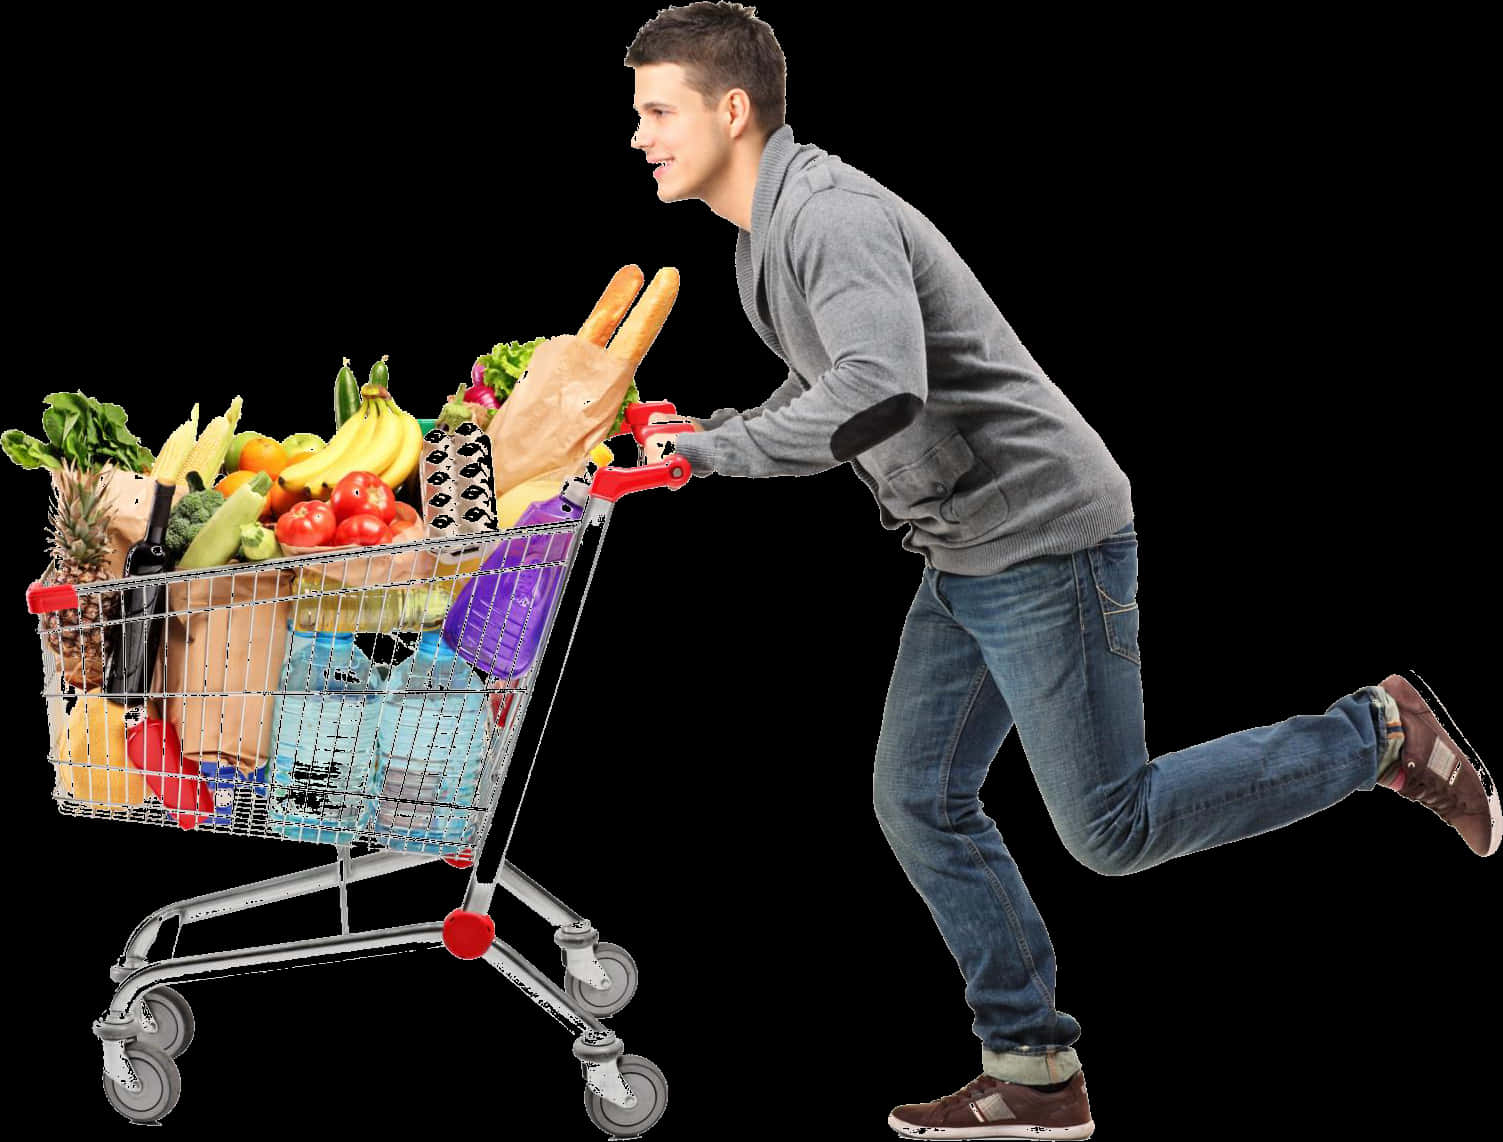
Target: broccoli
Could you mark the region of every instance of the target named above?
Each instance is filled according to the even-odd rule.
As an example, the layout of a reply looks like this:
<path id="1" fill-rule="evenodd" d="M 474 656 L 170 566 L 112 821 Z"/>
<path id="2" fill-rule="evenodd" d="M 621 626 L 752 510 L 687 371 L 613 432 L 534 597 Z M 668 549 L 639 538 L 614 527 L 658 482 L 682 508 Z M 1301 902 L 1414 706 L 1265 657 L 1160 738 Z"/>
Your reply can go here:
<path id="1" fill-rule="evenodd" d="M 224 495 L 217 490 L 204 488 L 198 472 L 189 472 L 186 477 L 192 490 L 172 507 L 164 540 L 164 547 L 174 565 L 182 556 L 198 532 L 224 502 Z"/>

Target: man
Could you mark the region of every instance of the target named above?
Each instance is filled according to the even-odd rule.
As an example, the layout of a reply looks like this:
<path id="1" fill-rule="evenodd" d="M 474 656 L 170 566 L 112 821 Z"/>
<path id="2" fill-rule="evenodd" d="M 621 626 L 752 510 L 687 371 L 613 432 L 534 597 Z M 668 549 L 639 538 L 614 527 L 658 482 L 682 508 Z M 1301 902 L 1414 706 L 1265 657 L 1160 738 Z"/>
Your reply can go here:
<path id="1" fill-rule="evenodd" d="M 1319 716 L 1300 716 L 1151 759 L 1146 748 L 1138 646 L 1137 547 L 1129 482 L 1098 435 L 1031 356 L 956 251 L 923 215 L 865 174 L 814 145 L 797 143 L 783 118 L 785 61 L 770 28 L 740 4 L 696 3 L 666 10 L 640 30 L 624 61 L 635 70 L 636 147 L 646 155 L 663 202 L 698 200 L 738 227 L 735 262 L 743 309 L 755 330 L 789 368 L 786 380 L 759 408 L 664 424 L 643 443 L 650 461 L 676 450 L 699 476 L 809 475 L 846 462 L 873 492 L 885 528 L 908 527 L 901 543 L 926 563 L 901 636 L 877 747 L 873 798 L 881 829 L 961 967 L 981 1049 L 982 1075 L 944 1099 L 894 1108 L 887 1122 L 900 1135 L 928 1138 L 1088 1138 L 1094 1129 L 1075 1043 L 1081 1025 L 1055 1005 L 1055 955 L 1043 922 L 996 827 L 976 800 L 990 763 L 1014 725 L 1053 822 L 1068 850 L 1092 870 L 1114 876 L 1281 827 L 1380 783 L 1432 808 L 1484 857 L 1500 845 L 1500 801 L 1487 771 L 1400 674 L 1346 694 Z"/>

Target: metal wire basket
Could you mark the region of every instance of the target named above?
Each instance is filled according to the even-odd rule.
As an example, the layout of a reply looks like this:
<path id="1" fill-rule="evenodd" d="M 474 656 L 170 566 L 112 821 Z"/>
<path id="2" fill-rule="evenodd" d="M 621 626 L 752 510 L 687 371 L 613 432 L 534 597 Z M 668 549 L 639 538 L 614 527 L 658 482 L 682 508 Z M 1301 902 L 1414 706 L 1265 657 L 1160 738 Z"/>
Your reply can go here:
<path id="1" fill-rule="evenodd" d="M 580 518 L 559 523 L 311 554 L 87 584 L 57 584 L 50 570 L 30 593 L 39 623 L 56 805 L 66 815 L 334 844 L 363 843 L 405 851 L 456 855 L 470 847 L 504 767 L 528 692 L 528 666 Z M 129 695 L 112 685 L 111 658 L 131 647 L 156 646 L 149 692 Z M 165 607 L 158 615 L 130 615 L 126 592 L 156 583 L 164 586 Z M 91 669 L 106 685 L 87 691 L 79 687 Z M 128 627 L 159 622 L 156 639 Z"/>

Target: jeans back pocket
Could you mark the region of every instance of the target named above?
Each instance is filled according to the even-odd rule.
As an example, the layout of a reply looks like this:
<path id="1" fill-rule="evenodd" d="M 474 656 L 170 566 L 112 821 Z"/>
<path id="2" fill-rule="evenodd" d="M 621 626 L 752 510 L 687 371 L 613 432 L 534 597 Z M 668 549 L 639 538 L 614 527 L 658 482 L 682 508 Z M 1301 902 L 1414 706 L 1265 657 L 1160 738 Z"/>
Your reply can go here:
<path id="1" fill-rule="evenodd" d="M 1088 550 L 1090 568 L 1102 615 L 1108 650 L 1141 666 L 1139 643 L 1138 573 L 1137 538 L 1131 530 L 1125 530 L 1110 537 Z"/>

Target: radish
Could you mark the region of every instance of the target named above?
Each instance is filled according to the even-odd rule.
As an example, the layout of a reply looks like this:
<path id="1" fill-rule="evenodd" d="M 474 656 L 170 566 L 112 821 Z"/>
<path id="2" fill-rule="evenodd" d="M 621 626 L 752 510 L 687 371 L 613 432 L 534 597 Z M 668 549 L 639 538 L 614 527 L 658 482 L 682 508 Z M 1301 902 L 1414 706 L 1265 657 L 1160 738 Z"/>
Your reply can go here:
<path id="1" fill-rule="evenodd" d="M 500 408 L 500 402 L 492 388 L 483 382 L 473 384 L 464 394 L 463 401 L 476 404 L 492 409 Z"/>

